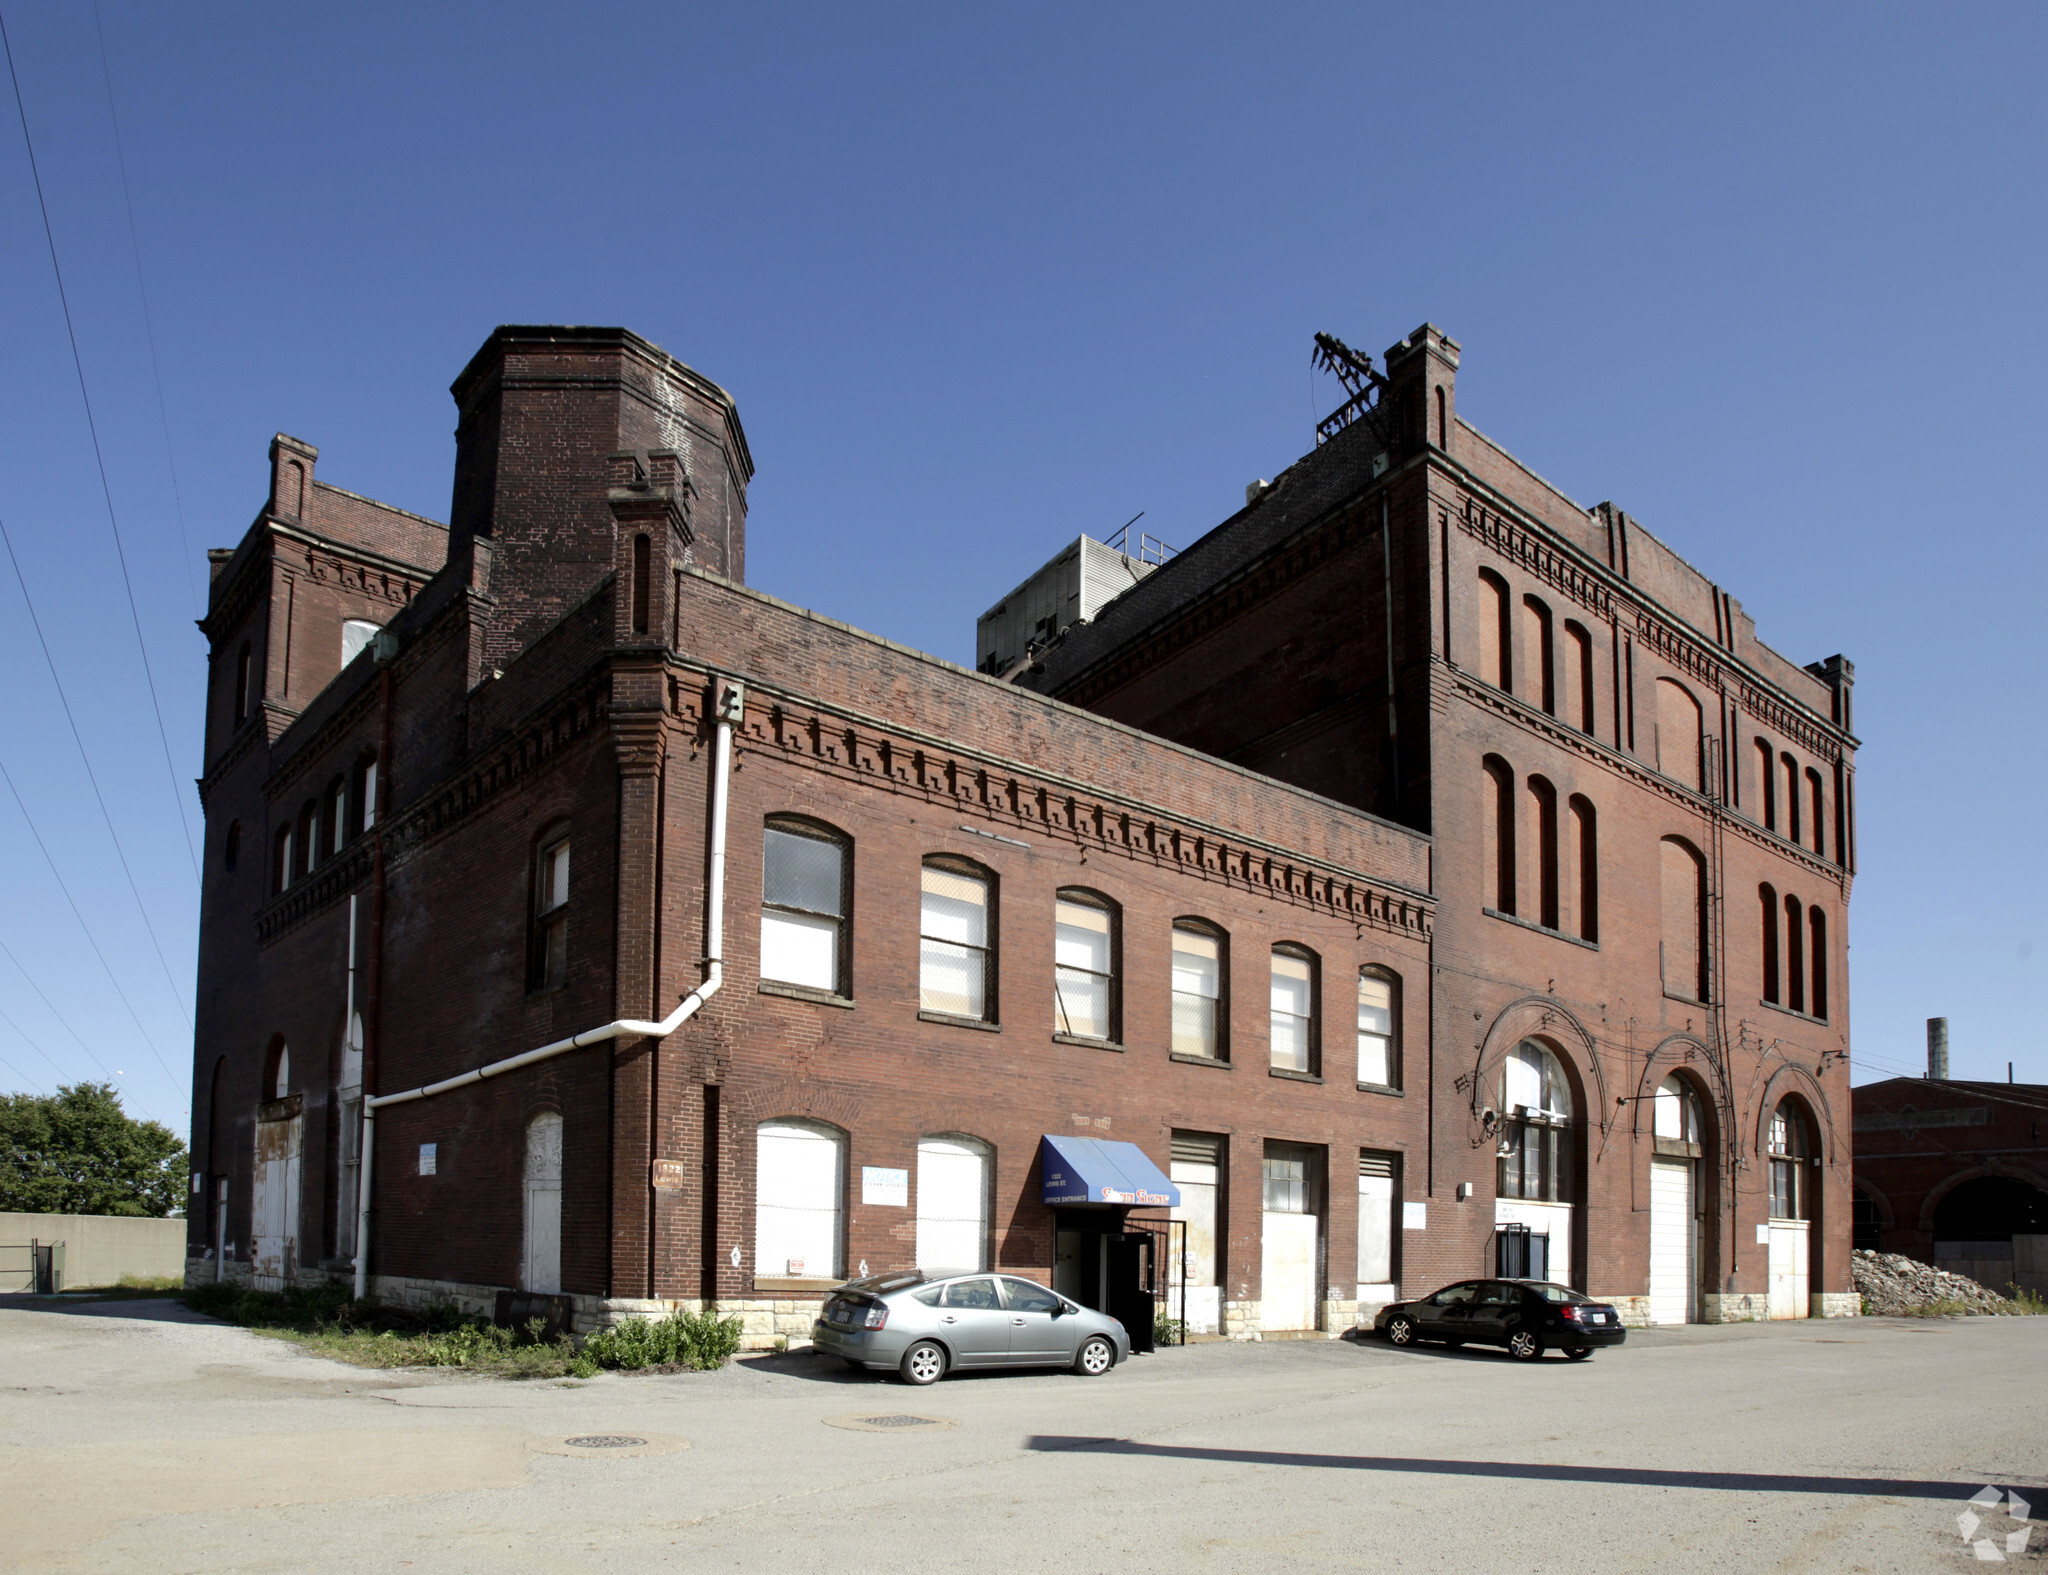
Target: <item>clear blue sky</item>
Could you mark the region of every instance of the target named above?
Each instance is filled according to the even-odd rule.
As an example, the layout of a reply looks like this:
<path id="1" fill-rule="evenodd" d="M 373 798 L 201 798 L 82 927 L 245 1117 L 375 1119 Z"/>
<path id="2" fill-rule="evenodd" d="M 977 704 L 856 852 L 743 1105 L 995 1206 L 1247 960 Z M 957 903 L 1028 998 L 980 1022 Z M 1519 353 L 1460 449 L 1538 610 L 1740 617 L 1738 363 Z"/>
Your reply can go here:
<path id="1" fill-rule="evenodd" d="M 132 1108 L 184 1127 L 196 889 L 179 818 L 197 838 L 204 549 L 237 541 L 263 499 L 265 441 L 279 429 L 318 443 L 327 480 L 445 518 L 452 456 L 449 381 L 497 322 L 624 323 L 734 391 L 757 458 L 748 577 L 759 588 L 964 662 L 977 613 L 1076 533 L 1106 534 L 1140 509 L 1154 534 L 1184 544 L 1312 444 L 1312 417 L 1338 398 L 1307 371 L 1311 332 L 1326 328 L 1375 353 L 1427 319 L 1463 342 L 1460 412 L 1582 503 L 1614 499 L 1745 602 L 1766 640 L 1800 663 L 1841 651 L 1857 662 L 1861 868 L 1850 925 L 1858 1077 L 1918 1068 L 1927 1015 L 1951 1018 L 1955 1075 L 2048 1079 L 2048 1053 L 2026 1003 L 2042 988 L 2041 502 L 2046 11 L 2037 6 L 1037 6 L 1002 19 L 979 7 L 100 5 L 165 404 L 161 416 L 91 5 L 4 4 L 173 758 L 159 744 L 11 98 L 0 111 L 0 504 L 164 960 L 142 925 L 7 566 L 0 562 L 5 764 L 122 987 L 116 994 L 3 785 L 0 990 L 0 1087 L 118 1071 Z"/>

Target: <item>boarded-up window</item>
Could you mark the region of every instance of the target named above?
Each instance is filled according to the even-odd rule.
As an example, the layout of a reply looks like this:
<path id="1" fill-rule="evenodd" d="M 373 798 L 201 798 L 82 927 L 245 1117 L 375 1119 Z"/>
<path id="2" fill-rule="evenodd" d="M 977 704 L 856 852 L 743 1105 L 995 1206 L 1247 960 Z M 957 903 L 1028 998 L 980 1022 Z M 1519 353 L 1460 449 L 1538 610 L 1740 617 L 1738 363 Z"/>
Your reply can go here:
<path id="1" fill-rule="evenodd" d="M 1826 1018 L 1828 1014 L 1828 962 L 1829 958 L 1825 914 L 1817 907 L 1810 907 L 1808 913 L 1811 945 L 1810 950 L 1810 967 L 1808 980 L 1811 1014 L 1817 1018 Z"/>
<path id="2" fill-rule="evenodd" d="M 1704 861 L 1691 844 L 1679 838 L 1667 837 L 1660 844 L 1661 869 L 1663 989 L 1667 995 L 1698 1001 L 1708 1000 L 1704 925 L 1706 901 Z"/>
<path id="3" fill-rule="evenodd" d="M 1526 698 L 1547 713 L 1555 714 L 1557 709 L 1557 684 L 1554 664 L 1552 615 L 1547 605 L 1533 595 L 1523 601 L 1523 658 L 1526 665 Z"/>
<path id="4" fill-rule="evenodd" d="M 1359 1229 L 1356 1276 L 1357 1284 L 1387 1286 L 1393 1282 L 1393 1250 L 1396 1202 L 1397 1155 L 1361 1150 L 1359 1158 Z"/>
<path id="5" fill-rule="evenodd" d="M 1536 907 L 1531 917 L 1546 928 L 1558 929 L 1560 920 L 1559 887 L 1560 872 L 1558 806 L 1556 790 L 1548 780 L 1540 776 L 1531 776 L 1527 783 L 1532 823 L 1535 835 L 1534 866 Z"/>
<path id="6" fill-rule="evenodd" d="M 756 1178 L 756 1274 L 770 1277 L 839 1278 L 843 1203 L 843 1139 L 830 1129 L 795 1123 L 767 1123 L 758 1128 Z"/>
<path id="7" fill-rule="evenodd" d="M 1569 800 L 1572 841 L 1570 864 L 1575 872 L 1576 885 L 1572 928 L 1578 937 L 1589 942 L 1597 942 L 1599 938 L 1599 854 L 1596 810 L 1586 797 L 1574 794 Z"/>
<path id="8" fill-rule="evenodd" d="M 1224 1139 L 1215 1135 L 1178 1131 L 1171 1133 L 1170 1178 L 1181 1192 L 1181 1203 L 1170 1209 L 1170 1218 L 1185 1223 L 1185 1283 L 1192 1287 L 1208 1287 L 1218 1284 L 1217 1226 Z M 1169 1282 L 1180 1283 L 1181 1264 L 1168 1264 Z"/>
<path id="9" fill-rule="evenodd" d="M 1510 914 L 1516 913 L 1516 886 L 1515 809 L 1512 772 L 1500 757 L 1488 755 L 1483 764 L 1483 799 L 1482 812 L 1483 860 L 1486 884 L 1482 901 L 1499 912 Z"/>
<path id="10" fill-rule="evenodd" d="M 987 1268 L 988 1149 L 972 1138 L 947 1137 L 922 1139 L 918 1149 L 916 1249 L 918 1267 L 928 1271 L 963 1271 Z"/>
<path id="11" fill-rule="evenodd" d="M 561 1213 L 563 1165 L 563 1116 L 549 1111 L 535 1117 L 528 1125 L 523 1180 L 523 1240 L 521 1288 L 532 1293 L 557 1294 L 561 1289 Z"/>
<path id="12" fill-rule="evenodd" d="M 1479 574 L 1479 615 L 1480 677 L 1504 691 L 1512 689 L 1512 633 L 1510 596 L 1505 581 L 1491 571 L 1481 570 Z"/>
<path id="13" fill-rule="evenodd" d="M 1567 693 L 1566 716 L 1572 725 L 1590 736 L 1595 730 L 1595 683 L 1592 639 L 1588 631 L 1578 623 L 1568 621 L 1565 626 L 1562 670 L 1558 683 Z"/>
<path id="14" fill-rule="evenodd" d="M 1778 897 L 1773 887 L 1767 883 L 1759 886 L 1761 918 L 1760 942 L 1762 985 L 1762 1000 L 1774 1004 L 1780 1003 L 1779 932 L 1779 916 Z"/>
<path id="15" fill-rule="evenodd" d="M 1704 787 L 1702 764 L 1702 713 L 1698 701 L 1681 685 L 1670 679 L 1658 678 L 1657 683 L 1657 769 L 1668 777 L 1696 790 Z"/>

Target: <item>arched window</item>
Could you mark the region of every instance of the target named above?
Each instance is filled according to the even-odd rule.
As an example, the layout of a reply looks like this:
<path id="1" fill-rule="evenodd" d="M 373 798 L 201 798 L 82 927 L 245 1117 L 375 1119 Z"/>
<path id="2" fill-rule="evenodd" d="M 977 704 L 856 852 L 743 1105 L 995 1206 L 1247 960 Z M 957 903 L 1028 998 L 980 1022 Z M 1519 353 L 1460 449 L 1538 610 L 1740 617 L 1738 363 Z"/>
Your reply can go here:
<path id="1" fill-rule="evenodd" d="M 1060 890 L 1056 899 L 1054 1024 L 1057 1032 L 1087 1039 L 1114 1042 L 1119 1038 L 1120 977 L 1116 906 L 1100 894 L 1078 889 Z"/>
<path id="2" fill-rule="evenodd" d="M 1697 1144 L 1702 1142 L 1702 1125 L 1700 1103 L 1692 1085 L 1685 1079 L 1675 1074 L 1664 1079 L 1656 1090 L 1653 1107 L 1653 1132 L 1655 1137 Z"/>
<path id="3" fill-rule="evenodd" d="M 1172 1053 L 1215 1060 L 1226 1058 L 1224 991 L 1227 974 L 1226 937 L 1222 931 L 1202 920 L 1180 919 L 1173 924 L 1171 974 L 1172 1000 Z"/>
<path id="4" fill-rule="evenodd" d="M 959 859 L 927 859 L 922 868 L 920 1007 L 922 1011 L 983 1021 L 995 1021 L 994 879 L 987 871 Z"/>
<path id="5" fill-rule="evenodd" d="M 1447 396 L 1443 387 L 1440 385 L 1435 388 L 1435 397 L 1438 432 L 1438 447 L 1448 452 L 1448 432 Z"/>
<path id="6" fill-rule="evenodd" d="M 1528 699 L 1549 714 L 1556 714 L 1557 686 L 1554 665 L 1552 615 L 1547 605 L 1531 594 L 1523 599 L 1524 649 L 1528 666 Z"/>
<path id="7" fill-rule="evenodd" d="M 536 993 L 562 988 L 568 983 L 570 879 L 571 841 L 565 825 L 547 833 L 536 847 L 531 884 L 531 908 L 529 958 L 529 990 Z"/>
<path id="8" fill-rule="evenodd" d="M 233 716 L 238 723 L 250 714 L 252 696 L 252 647 L 246 642 L 239 649 L 236 659 Z"/>
<path id="9" fill-rule="evenodd" d="M 1826 918 L 1820 907 L 1814 906 L 1807 909 L 1810 935 L 1810 962 L 1808 976 L 1809 1009 L 1812 1016 L 1823 1019 L 1828 1016 L 1828 951 Z"/>
<path id="10" fill-rule="evenodd" d="M 826 828 L 791 817 L 770 817 L 764 827 L 763 885 L 760 978 L 849 997 L 850 927 L 847 922 L 849 840 Z"/>
<path id="11" fill-rule="evenodd" d="M 916 1191 L 916 1265 L 927 1271 L 970 1271 L 988 1268 L 989 1147 L 978 1139 L 955 1135 L 925 1137 L 918 1145 Z"/>
<path id="12" fill-rule="evenodd" d="M 1575 621 L 1565 623 L 1564 656 L 1561 686 L 1567 690 L 1567 720 L 1581 732 L 1591 735 L 1595 732 L 1595 682 L 1592 638 L 1587 629 Z"/>
<path id="13" fill-rule="evenodd" d="M 1781 1004 L 1781 986 L 1779 962 L 1779 906 L 1777 893 L 1769 883 L 1759 885 L 1760 911 L 1761 915 L 1760 946 L 1762 973 L 1762 1000 L 1772 1004 Z"/>
<path id="14" fill-rule="evenodd" d="M 1805 1011 L 1805 983 L 1804 910 L 1800 900 L 1788 893 L 1784 898 L 1785 990 L 1785 1005 L 1796 1011 Z"/>
<path id="15" fill-rule="evenodd" d="M 239 820 L 230 824 L 224 839 L 223 850 L 223 867 L 226 872 L 233 873 L 238 865 L 240 834 Z"/>
<path id="16" fill-rule="evenodd" d="M 528 1123 L 522 1181 L 523 1221 L 521 1288 L 533 1294 L 559 1294 L 561 1290 L 561 1218 L 564 1120 L 560 1113 L 543 1111 Z"/>
<path id="17" fill-rule="evenodd" d="M 1479 571 L 1480 677 L 1505 692 L 1512 689 L 1512 648 L 1513 642 L 1510 594 L 1505 581 L 1492 571 L 1483 569 Z"/>
<path id="18" fill-rule="evenodd" d="M 336 777 L 329 784 L 324 795 L 322 816 L 328 856 L 338 853 L 348 840 L 348 810 L 346 784 L 344 778 Z"/>
<path id="19" fill-rule="evenodd" d="M 1553 930 L 1559 928 L 1559 832 L 1557 795 L 1554 786 L 1542 776 L 1531 776 L 1527 781 L 1532 820 L 1535 832 L 1535 860 L 1536 910 L 1532 916 L 1542 926 Z"/>
<path id="20" fill-rule="evenodd" d="M 1704 787 L 1702 711 L 1697 699 L 1680 684 L 1668 678 L 1656 680 L 1657 710 L 1656 735 L 1657 768 L 1662 774 L 1696 790 Z"/>
<path id="21" fill-rule="evenodd" d="M 1667 995 L 1703 1003 L 1709 999 L 1705 931 L 1707 902 L 1705 862 L 1696 848 L 1682 838 L 1668 837 L 1661 840 L 1662 934 L 1663 989 Z"/>
<path id="22" fill-rule="evenodd" d="M 1390 969 L 1370 965 L 1360 970 L 1358 990 L 1357 1035 L 1358 1062 L 1357 1077 L 1359 1084 L 1385 1088 L 1400 1087 L 1399 1035 L 1400 977 Z"/>
<path id="23" fill-rule="evenodd" d="M 1808 795 L 1810 830 L 1810 845 L 1817 854 L 1825 858 L 1824 787 L 1819 771 L 1809 767 L 1805 772 Z"/>
<path id="24" fill-rule="evenodd" d="M 844 1137 L 836 1129 L 802 1121 L 772 1121 L 757 1129 L 755 1261 L 756 1276 L 840 1279 L 843 1230 Z"/>
<path id="25" fill-rule="evenodd" d="M 1498 1147 L 1498 1197 L 1560 1202 L 1572 1202 L 1572 1167 L 1569 1135 L 1574 1113 L 1570 1086 L 1555 1055 L 1539 1041 L 1523 1040 L 1505 1057 L 1499 1089 L 1501 1125 Z"/>
<path id="26" fill-rule="evenodd" d="M 261 1100 L 267 1101 L 287 1098 L 291 1091 L 291 1059 L 287 1041 L 280 1035 L 273 1038 L 266 1054 Z"/>
<path id="27" fill-rule="evenodd" d="M 1516 821 L 1513 774 L 1506 762 L 1496 755 L 1487 755 L 1483 762 L 1484 805 L 1482 810 L 1483 862 L 1486 873 L 1485 903 L 1500 913 L 1516 913 Z"/>
<path id="28" fill-rule="evenodd" d="M 347 833 L 351 837 L 375 825 L 379 809 L 378 792 L 378 761 L 374 752 L 367 752 L 359 757 L 351 772 L 348 805 Z"/>
<path id="29" fill-rule="evenodd" d="M 1317 959 L 1313 952 L 1291 943 L 1274 947 L 1271 958 L 1270 1063 L 1274 1069 L 1314 1074 L 1317 1070 L 1319 1042 Z"/>
<path id="30" fill-rule="evenodd" d="M 1770 1120 L 1768 1145 L 1770 1160 L 1771 1218 L 1786 1220 L 1808 1220 L 1811 1216 L 1808 1170 L 1812 1149 L 1809 1124 L 1802 1108 L 1791 1098 L 1782 1101 Z"/>
<path id="31" fill-rule="evenodd" d="M 1580 939 L 1597 943 L 1599 936 L 1599 889 L 1597 816 L 1593 805 L 1584 796 L 1575 794 L 1569 800 L 1574 857 L 1570 861 L 1576 880 L 1574 921 L 1576 933 Z"/>
<path id="32" fill-rule="evenodd" d="M 1759 810 L 1761 822 L 1766 829 L 1775 831 L 1778 826 L 1775 761 L 1774 750 L 1768 741 L 1761 737 L 1754 740 L 1758 761 L 1758 778 Z"/>
<path id="33" fill-rule="evenodd" d="M 348 619 L 342 624 L 341 647 L 341 667 L 346 668 L 364 650 L 372 644 L 381 626 L 373 621 L 358 619 Z"/>
<path id="34" fill-rule="evenodd" d="M 1782 753 L 1780 759 L 1783 787 L 1784 811 L 1783 834 L 1794 843 L 1801 842 L 1800 789 L 1800 771 L 1797 761 L 1788 753 Z"/>
<path id="35" fill-rule="evenodd" d="M 294 866 L 293 827 L 289 824 L 279 828 L 274 837 L 272 872 L 271 882 L 273 894 L 280 894 L 289 888 L 295 876 Z"/>
<path id="36" fill-rule="evenodd" d="M 296 838 L 297 868 L 296 875 L 303 876 L 320 864 L 319 831 L 319 813 L 317 801 L 308 799 L 302 806 L 299 816 Z"/>

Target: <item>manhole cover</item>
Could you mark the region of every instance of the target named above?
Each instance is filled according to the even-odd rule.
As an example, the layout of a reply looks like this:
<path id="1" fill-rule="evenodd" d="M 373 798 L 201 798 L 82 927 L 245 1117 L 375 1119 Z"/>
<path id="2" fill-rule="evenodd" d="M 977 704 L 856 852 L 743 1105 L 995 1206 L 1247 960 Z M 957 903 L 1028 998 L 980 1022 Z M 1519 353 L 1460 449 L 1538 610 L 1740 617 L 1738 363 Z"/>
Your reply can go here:
<path id="1" fill-rule="evenodd" d="M 529 1447 L 539 1453 L 568 1457 L 588 1458 L 600 1454 L 614 1460 L 673 1453 L 689 1449 L 689 1440 L 657 1433 L 635 1435 L 598 1433 L 537 1438 L 530 1440 Z"/>
<path id="2" fill-rule="evenodd" d="M 648 1442 L 646 1438 L 623 1435 L 586 1435 L 566 1438 L 562 1441 L 570 1447 L 593 1449 L 630 1448 L 644 1447 Z"/>
<path id="3" fill-rule="evenodd" d="M 827 1425 L 857 1431 L 934 1431 L 951 1429 L 958 1425 L 956 1419 L 908 1413 L 887 1413 L 868 1415 L 858 1414 L 831 1416 L 822 1419 Z"/>

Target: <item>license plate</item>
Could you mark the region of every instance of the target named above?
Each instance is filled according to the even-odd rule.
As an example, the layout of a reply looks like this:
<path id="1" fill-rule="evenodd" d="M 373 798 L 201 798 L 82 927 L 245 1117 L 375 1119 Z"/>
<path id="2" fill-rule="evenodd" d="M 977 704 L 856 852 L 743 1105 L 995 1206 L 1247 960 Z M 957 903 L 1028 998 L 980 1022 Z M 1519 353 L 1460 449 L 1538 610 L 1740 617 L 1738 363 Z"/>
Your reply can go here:
<path id="1" fill-rule="evenodd" d="M 842 1305 L 831 1308 L 828 1312 L 828 1319 L 831 1323 L 843 1327 L 849 1326 L 852 1321 L 852 1314 L 850 1309 Z"/>

